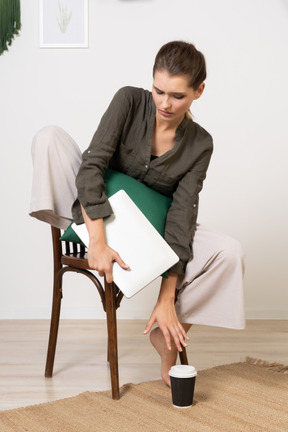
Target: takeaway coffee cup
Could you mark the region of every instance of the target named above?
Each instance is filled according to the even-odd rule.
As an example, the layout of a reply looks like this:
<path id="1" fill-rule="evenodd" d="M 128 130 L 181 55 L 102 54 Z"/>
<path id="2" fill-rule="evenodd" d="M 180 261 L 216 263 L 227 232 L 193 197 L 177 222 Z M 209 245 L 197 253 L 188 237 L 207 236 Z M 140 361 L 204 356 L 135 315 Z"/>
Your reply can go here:
<path id="1" fill-rule="evenodd" d="M 193 402 L 194 390 L 196 377 L 197 373 L 196 369 L 192 366 L 188 365 L 176 365 L 172 366 L 169 372 L 171 383 L 172 401 L 174 406 L 178 408 L 187 408 L 191 406 Z"/>

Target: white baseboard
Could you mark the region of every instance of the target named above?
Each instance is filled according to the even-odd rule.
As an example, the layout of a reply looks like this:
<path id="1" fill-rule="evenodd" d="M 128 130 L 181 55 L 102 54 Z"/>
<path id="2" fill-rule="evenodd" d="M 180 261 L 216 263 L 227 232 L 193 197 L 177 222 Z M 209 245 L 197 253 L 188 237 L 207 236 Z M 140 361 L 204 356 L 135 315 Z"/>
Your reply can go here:
<path id="1" fill-rule="evenodd" d="M 245 313 L 246 319 L 262 320 L 288 320 L 288 310 L 286 309 L 264 309 L 246 308 Z"/>
<path id="2" fill-rule="evenodd" d="M 50 319 L 51 313 L 51 309 L 47 308 L 27 308 L 29 309 L 11 310 L 0 310 L 0 320 L 7 319 L 21 319 L 25 320 L 32 319 Z M 61 309 L 61 319 L 105 319 L 105 313 L 99 304 L 99 307 L 83 308 L 68 308 L 63 306 Z M 151 313 L 151 309 L 138 309 L 134 308 L 130 310 L 125 310 L 120 307 L 117 311 L 117 319 L 149 319 Z"/>
<path id="3" fill-rule="evenodd" d="M 24 309 L 7 309 L 0 309 L 0 319 L 50 319 L 51 309 L 49 308 L 26 308 Z M 61 319 L 105 319 L 105 314 L 100 304 L 96 307 L 86 308 L 67 307 L 63 306 L 61 312 Z M 288 311 L 284 309 L 261 309 L 247 308 L 245 313 L 246 319 L 257 320 L 263 319 L 264 320 L 288 320 Z M 148 308 L 122 308 L 120 307 L 117 311 L 117 319 L 149 319 L 152 309 Z"/>

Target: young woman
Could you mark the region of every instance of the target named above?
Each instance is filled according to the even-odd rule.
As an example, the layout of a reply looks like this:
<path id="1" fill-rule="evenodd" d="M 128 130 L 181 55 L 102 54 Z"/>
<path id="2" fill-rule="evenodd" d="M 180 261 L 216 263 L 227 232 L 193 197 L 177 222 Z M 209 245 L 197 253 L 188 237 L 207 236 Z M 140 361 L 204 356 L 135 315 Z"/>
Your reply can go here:
<path id="1" fill-rule="evenodd" d="M 171 366 L 175 364 L 178 350 L 187 345 L 187 332 L 193 323 L 236 328 L 244 328 L 242 284 L 243 274 L 243 256 L 241 248 L 237 241 L 196 224 L 198 209 L 199 196 L 212 153 L 212 138 L 204 129 L 192 120 L 190 113 L 190 105 L 201 96 L 205 88 L 206 68 L 204 56 L 190 43 L 175 41 L 163 46 L 157 54 L 153 70 L 153 83 L 152 92 L 140 88 L 124 87 L 117 92 L 102 118 L 89 147 L 82 155 L 82 160 L 76 180 L 77 198 L 72 207 L 73 220 L 77 223 L 86 222 L 90 240 L 88 254 L 89 265 L 109 282 L 113 281 L 112 266 L 114 260 L 124 269 L 129 269 L 129 263 L 124 263 L 117 251 L 112 250 L 106 242 L 102 219 L 112 213 L 105 191 L 103 178 L 105 170 L 108 166 L 137 179 L 158 191 L 173 198 L 166 220 L 165 239 L 179 257 L 179 262 L 170 269 L 168 279 L 163 277 L 158 300 L 145 329 L 144 334 L 150 333 L 151 342 L 161 356 L 161 375 L 165 383 L 170 384 L 168 372 Z M 48 133 L 47 129 L 36 136 L 34 143 L 42 141 L 58 143 L 58 147 L 68 142 L 75 148 L 71 138 L 58 128 Z M 177 302 L 174 306 L 176 288 L 178 291 Z M 159 326 L 151 331 L 155 321 Z"/>

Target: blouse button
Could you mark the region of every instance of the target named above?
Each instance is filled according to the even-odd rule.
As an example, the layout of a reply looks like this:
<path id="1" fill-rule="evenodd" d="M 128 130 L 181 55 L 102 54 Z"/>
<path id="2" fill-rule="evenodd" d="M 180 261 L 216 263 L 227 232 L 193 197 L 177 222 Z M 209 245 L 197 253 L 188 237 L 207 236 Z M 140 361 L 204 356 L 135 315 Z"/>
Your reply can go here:
<path id="1" fill-rule="evenodd" d="M 146 163 L 145 166 L 146 170 L 148 167 L 148 165 Z"/>

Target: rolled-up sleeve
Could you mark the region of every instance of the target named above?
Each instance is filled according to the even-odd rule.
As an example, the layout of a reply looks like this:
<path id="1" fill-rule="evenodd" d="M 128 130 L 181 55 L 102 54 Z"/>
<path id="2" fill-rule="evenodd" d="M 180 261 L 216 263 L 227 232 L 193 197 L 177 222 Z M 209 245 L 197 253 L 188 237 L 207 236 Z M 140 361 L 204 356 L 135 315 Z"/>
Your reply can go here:
<path id="1" fill-rule="evenodd" d="M 83 219 L 80 204 L 81 203 L 90 219 L 95 219 L 109 216 L 112 212 L 112 210 L 105 192 L 105 186 L 103 178 L 105 169 L 109 166 L 109 162 L 115 151 L 131 109 L 131 100 L 125 87 L 117 92 L 111 102 L 107 110 L 104 114 L 89 146 L 82 156 L 82 162 L 76 180 L 76 184 L 78 196 L 72 207 L 73 220 L 77 223 L 83 223 Z"/>
<path id="2" fill-rule="evenodd" d="M 196 227 L 196 223 L 198 214 L 199 194 L 202 188 L 211 156 L 213 147 L 211 138 L 211 144 L 201 155 L 198 160 L 194 165 L 183 177 L 179 182 L 176 190 L 173 195 L 173 201 L 167 215 L 165 230 L 165 239 L 179 257 L 179 261 L 169 271 L 184 275 L 187 263 L 193 256 L 193 251 L 192 247 L 193 239 Z"/>

